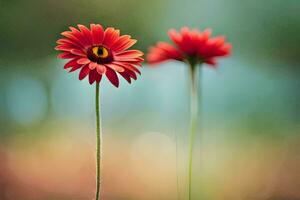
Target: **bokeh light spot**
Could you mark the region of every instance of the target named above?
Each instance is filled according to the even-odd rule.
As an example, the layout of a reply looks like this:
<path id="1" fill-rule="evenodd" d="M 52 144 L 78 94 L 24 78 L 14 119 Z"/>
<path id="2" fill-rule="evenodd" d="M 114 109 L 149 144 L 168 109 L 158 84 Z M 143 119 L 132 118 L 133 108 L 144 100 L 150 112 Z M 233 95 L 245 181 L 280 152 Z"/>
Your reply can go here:
<path id="1" fill-rule="evenodd" d="M 42 82 L 33 78 L 23 76 L 25 77 L 20 77 L 11 81 L 7 86 L 6 96 L 6 100 L 8 112 L 9 117 L 14 121 L 20 124 L 25 125 L 31 125 L 38 122 L 45 116 L 47 108 L 47 97 L 45 89 Z"/>

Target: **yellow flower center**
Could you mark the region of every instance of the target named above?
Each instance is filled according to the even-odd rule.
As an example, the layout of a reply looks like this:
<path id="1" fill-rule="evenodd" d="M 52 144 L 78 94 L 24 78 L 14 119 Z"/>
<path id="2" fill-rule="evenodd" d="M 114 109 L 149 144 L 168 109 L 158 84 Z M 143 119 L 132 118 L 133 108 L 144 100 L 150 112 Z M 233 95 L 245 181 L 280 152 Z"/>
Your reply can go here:
<path id="1" fill-rule="evenodd" d="M 109 56 L 109 52 L 108 51 L 105 47 L 101 46 L 94 46 L 92 49 L 93 54 L 100 58 L 104 59 L 108 57 Z"/>
<path id="2" fill-rule="evenodd" d="M 113 55 L 111 50 L 104 46 L 98 45 L 100 46 L 91 46 L 87 51 L 87 56 L 92 62 L 96 62 L 100 64 L 109 63 L 112 61 L 113 61 Z"/>

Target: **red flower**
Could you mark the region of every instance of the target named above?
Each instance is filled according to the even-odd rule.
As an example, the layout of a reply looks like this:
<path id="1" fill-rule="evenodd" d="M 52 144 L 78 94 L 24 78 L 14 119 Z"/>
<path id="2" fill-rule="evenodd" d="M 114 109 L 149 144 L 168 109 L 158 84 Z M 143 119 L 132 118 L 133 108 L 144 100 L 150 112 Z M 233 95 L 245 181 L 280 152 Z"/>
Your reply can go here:
<path id="1" fill-rule="evenodd" d="M 82 25 L 78 25 L 78 29 L 70 26 L 70 31 L 65 31 L 60 34 L 66 38 L 58 39 L 56 49 L 63 52 L 58 55 L 58 58 L 65 59 L 71 59 L 64 66 L 65 70 L 70 68 L 70 72 L 80 69 L 79 77 L 80 81 L 89 75 L 89 83 L 100 82 L 103 75 L 105 75 L 114 86 L 118 87 L 119 85 L 118 73 L 131 84 L 131 79 L 137 79 L 136 73 L 141 74 L 137 67 L 140 66 L 143 60 L 141 57 L 143 53 L 137 50 L 126 50 L 136 43 L 136 40 L 132 39 L 130 35 L 124 35 L 120 36 L 120 31 L 110 27 L 104 30 L 100 24 L 91 24 L 89 29 Z"/>
<path id="2" fill-rule="evenodd" d="M 150 47 L 147 59 L 150 64 L 154 64 L 169 60 L 187 61 L 191 64 L 204 63 L 214 66 L 216 65 L 216 58 L 218 57 L 229 56 L 231 49 L 231 44 L 225 42 L 225 38 L 222 36 L 220 36 L 213 38 L 210 37 L 211 33 L 211 29 L 207 29 L 202 32 L 196 29 L 191 30 L 186 27 L 182 28 L 180 33 L 173 29 L 172 29 L 167 33 L 175 45 L 170 44 L 165 42 L 158 42 L 155 47 Z"/>

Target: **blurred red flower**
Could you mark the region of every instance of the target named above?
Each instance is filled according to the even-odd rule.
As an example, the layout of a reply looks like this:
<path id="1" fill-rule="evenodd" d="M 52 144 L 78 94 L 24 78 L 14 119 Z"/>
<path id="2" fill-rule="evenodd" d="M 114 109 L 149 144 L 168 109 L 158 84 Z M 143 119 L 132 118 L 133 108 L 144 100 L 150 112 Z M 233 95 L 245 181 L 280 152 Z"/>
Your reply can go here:
<path id="1" fill-rule="evenodd" d="M 65 59 L 71 59 L 64 66 L 65 70 L 70 68 L 70 72 L 80 69 L 79 77 L 80 81 L 89 75 L 89 83 L 93 84 L 95 81 L 99 83 L 104 74 L 114 86 L 118 87 L 119 85 L 118 73 L 131 84 L 131 79 L 137 79 L 136 73 L 141 74 L 137 67 L 140 66 L 143 60 L 141 57 L 143 53 L 137 50 L 126 50 L 135 44 L 137 40 L 131 39 L 131 36 L 127 35 L 120 35 L 120 31 L 111 27 L 105 29 L 99 24 L 91 24 L 90 29 L 82 25 L 78 25 L 78 29 L 70 26 L 70 31 L 66 31 L 61 33 L 64 38 L 57 40 L 56 50 L 63 51 L 58 56 L 58 58 Z"/>
<path id="2" fill-rule="evenodd" d="M 192 29 L 191 31 L 188 27 L 183 27 L 179 33 L 173 29 L 169 30 L 168 35 L 175 45 L 170 44 L 166 42 L 158 42 L 156 46 L 149 48 L 149 52 L 147 56 L 147 59 L 150 64 L 154 64 L 162 62 L 169 60 L 188 61 L 190 64 L 205 63 L 212 66 L 216 66 L 216 58 L 230 55 L 231 49 L 232 48 L 231 44 L 225 42 L 225 38 L 222 36 L 211 38 L 211 30 L 207 29 L 202 32 L 197 29 Z"/>

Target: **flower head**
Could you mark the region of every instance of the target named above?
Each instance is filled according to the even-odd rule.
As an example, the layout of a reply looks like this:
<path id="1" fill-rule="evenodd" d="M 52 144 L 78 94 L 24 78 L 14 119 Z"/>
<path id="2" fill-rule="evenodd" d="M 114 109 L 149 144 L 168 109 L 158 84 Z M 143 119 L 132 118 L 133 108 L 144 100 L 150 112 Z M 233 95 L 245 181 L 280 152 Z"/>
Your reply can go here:
<path id="1" fill-rule="evenodd" d="M 117 87 L 119 86 L 119 81 L 117 73 L 123 77 L 127 81 L 131 84 L 131 79 L 137 79 L 136 73 L 141 74 L 137 67 L 141 66 L 143 59 L 141 57 L 143 53 L 137 50 L 127 50 L 137 42 L 128 35 L 120 35 L 120 31 L 111 27 L 105 29 L 99 24 L 91 24 L 90 29 L 82 25 L 78 25 L 78 29 L 70 26 L 70 31 L 66 31 L 61 33 L 64 38 L 57 40 L 56 50 L 63 51 L 58 56 L 58 58 L 65 59 L 70 59 L 64 66 L 65 69 L 70 69 L 70 72 L 80 69 L 79 78 L 81 80 L 88 76 L 90 84 L 101 81 L 103 75 L 105 75 L 112 84 Z"/>
<path id="2" fill-rule="evenodd" d="M 191 31 L 188 27 L 183 27 L 179 33 L 173 29 L 169 30 L 168 35 L 175 45 L 164 42 L 158 42 L 156 46 L 150 47 L 147 59 L 150 64 L 154 64 L 162 62 L 169 60 L 188 61 L 190 64 L 205 63 L 212 66 L 216 66 L 216 58 L 218 57 L 229 56 L 231 49 L 231 44 L 225 42 L 225 38 L 222 36 L 211 38 L 211 30 L 207 29 L 202 32 L 197 29 L 192 29 Z"/>

